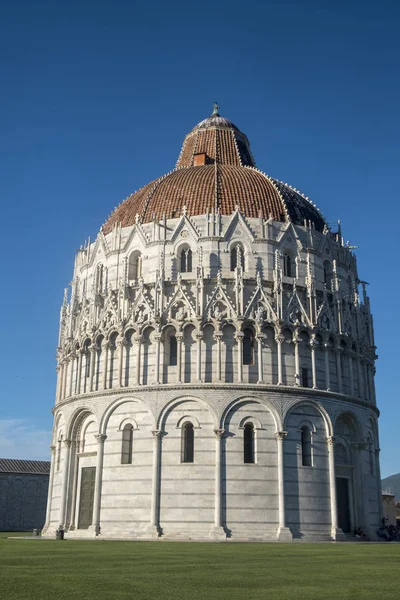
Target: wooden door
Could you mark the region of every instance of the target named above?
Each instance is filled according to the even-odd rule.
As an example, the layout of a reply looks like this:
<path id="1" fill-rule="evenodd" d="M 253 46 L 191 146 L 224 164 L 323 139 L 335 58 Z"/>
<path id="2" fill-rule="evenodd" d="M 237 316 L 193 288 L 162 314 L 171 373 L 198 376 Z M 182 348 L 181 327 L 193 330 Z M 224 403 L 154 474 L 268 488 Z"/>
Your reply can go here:
<path id="1" fill-rule="evenodd" d="M 96 467 L 83 467 L 81 471 L 81 484 L 79 508 L 79 512 L 78 529 L 87 529 L 92 524 L 95 481 Z"/>

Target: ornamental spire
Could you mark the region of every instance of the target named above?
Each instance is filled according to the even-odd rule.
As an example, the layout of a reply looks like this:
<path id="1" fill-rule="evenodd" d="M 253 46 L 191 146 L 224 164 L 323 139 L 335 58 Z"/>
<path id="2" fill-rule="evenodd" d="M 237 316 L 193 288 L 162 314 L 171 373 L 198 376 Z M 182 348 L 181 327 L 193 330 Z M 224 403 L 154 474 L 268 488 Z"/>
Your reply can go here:
<path id="1" fill-rule="evenodd" d="M 213 112 L 211 116 L 220 116 L 219 114 L 219 110 L 220 108 L 217 103 L 218 102 L 214 102 L 213 107 Z"/>

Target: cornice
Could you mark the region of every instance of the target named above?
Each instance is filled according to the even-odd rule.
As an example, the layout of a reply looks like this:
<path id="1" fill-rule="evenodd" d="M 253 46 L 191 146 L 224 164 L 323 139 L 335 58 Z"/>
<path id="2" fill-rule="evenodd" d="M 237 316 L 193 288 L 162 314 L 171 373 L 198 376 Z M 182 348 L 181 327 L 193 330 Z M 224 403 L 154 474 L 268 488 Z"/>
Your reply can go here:
<path id="1" fill-rule="evenodd" d="M 322 397 L 327 399 L 345 402 L 371 410 L 379 417 L 380 413 L 379 409 L 374 405 L 352 396 L 324 390 L 283 385 L 261 384 L 240 384 L 220 383 L 184 384 L 157 384 L 145 386 L 134 386 L 109 389 L 77 395 L 63 400 L 56 404 L 52 410 L 53 414 L 60 408 L 81 400 L 90 400 L 110 396 L 117 396 L 129 394 L 146 393 L 151 393 L 163 391 L 177 391 L 181 392 L 189 390 L 200 390 L 204 393 L 205 390 L 236 390 L 242 394 L 244 390 L 252 392 L 271 392 L 277 394 L 284 394 L 292 396 L 303 396 L 313 398 Z"/>

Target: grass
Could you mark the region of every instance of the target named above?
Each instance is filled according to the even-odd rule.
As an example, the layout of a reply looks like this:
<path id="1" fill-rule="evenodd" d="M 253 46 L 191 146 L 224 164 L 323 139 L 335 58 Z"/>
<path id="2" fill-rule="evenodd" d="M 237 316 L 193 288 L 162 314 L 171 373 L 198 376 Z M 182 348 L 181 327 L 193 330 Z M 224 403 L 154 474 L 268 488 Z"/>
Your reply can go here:
<path id="1" fill-rule="evenodd" d="M 400 585 L 400 544 L 272 544 L 141 542 L 128 542 L 17 540 L 7 540 L 2 533 L 0 539 L 0 600 L 118 600 L 122 599 L 149 600 L 240 600 L 305 600 L 346 599 L 381 600 L 398 598 Z"/>

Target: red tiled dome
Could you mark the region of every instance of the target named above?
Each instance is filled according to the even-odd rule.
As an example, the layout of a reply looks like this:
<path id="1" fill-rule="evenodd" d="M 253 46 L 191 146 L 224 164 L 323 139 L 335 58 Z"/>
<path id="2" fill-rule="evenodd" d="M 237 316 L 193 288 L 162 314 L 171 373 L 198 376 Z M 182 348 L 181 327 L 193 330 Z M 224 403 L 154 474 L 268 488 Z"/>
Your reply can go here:
<path id="1" fill-rule="evenodd" d="M 313 223 L 316 229 L 321 231 L 325 224 L 324 219 L 316 208 L 303 196 L 288 186 L 267 176 L 256 168 L 247 137 L 234 125 L 214 111 L 212 116 L 198 124 L 185 138 L 175 170 L 148 184 L 122 202 L 111 215 L 103 227 L 103 232 L 107 235 L 118 222 L 123 228 L 135 224 L 137 214 L 143 224 L 156 219 L 180 217 L 185 206 L 188 215 L 195 216 L 218 210 L 222 215 L 230 215 L 238 208 L 246 217 L 256 217 L 271 218 L 281 221 L 289 220 L 302 225 L 305 220 Z"/>

